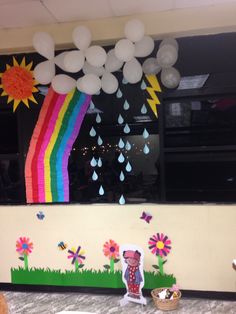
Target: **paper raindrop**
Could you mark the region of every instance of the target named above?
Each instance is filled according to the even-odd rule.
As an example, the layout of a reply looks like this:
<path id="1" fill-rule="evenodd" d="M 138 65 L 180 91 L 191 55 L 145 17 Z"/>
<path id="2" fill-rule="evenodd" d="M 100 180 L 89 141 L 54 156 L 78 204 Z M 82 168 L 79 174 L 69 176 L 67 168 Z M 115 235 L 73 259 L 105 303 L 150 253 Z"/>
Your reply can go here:
<path id="1" fill-rule="evenodd" d="M 118 161 L 121 163 L 123 163 L 125 159 L 124 155 L 121 153 L 120 154 L 118 158 Z"/>
<path id="2" fill-rule="evenodd" d="M 122 84 L 126 85 L 127 83 L 128 85 L 128 82 L 124 77 L 122 80 Z"/>
<path id="3" fill-rule="evenodd" d="M 121 124 L 125 121 L 124 120 L 123 118 L 119 113 L 118 119 L 118 123 Z"/>
<path id="4" fill-rule="evenodd" d="M 95 106 L 92 100 L 90 103 L 89 109 L 93 110 L 94 108 L 95 110 Z"/>
<path id="5" fill-rule="evenodd" d="M 143 138 L 145 138 L 145 139 L 149 137 L 149 133 L 148 132 L 146 129 L 146 127 L 143 132 Z"/>
<path id="6" fill-rule="evenodd" d="M 142 80 L 141 87 L 142 90 L 144 90 L 148 87 L 147 86 L 144 80 Z"/>
<path id="7" fill-rule="evenodd" d="M 94 128 L 92 127 L 89 134 L 90 134 L 91 137 L 95 137 L 96 136 L 96 132 Z"/>
<path id="8" fill-rule="evenodd" d="M 121 205 L 124 205 L 125 203 L 125 199 L 123 195 L 122 194 L 119 200 L 119 204 Z"/>
<path id="9" fill-rule="evenodd" d="M 144 114 L 148 113 L 147 112 L 147 109 L 144 103 L 141 109 L 141 113 Z"/>
<path id="10" fill-rule="evenodd" d="M 123 140 L 120 138 L 118 145 L 118 147 L 122 149 L 123 147 L 124 149 L 125 144 Z"/>
<path id="11" fill-rule="evenodd" d="M 123 171 L 121 171 L 120 174 L 119 179 L 120 177 L 120 181 L 124 181 L 125 177 Z"/>
<path id="12" fill-rule="evenodd" d="M 96 172 L 94 171 L 92 176 L 92 180 L 95 181 L 98 179 L 98 176 Z"/>
<path id="13" fill-rule="evenodd" d="M 130 107 L 130 106 L 127 100 L 126 99 L 123 106 L 124 110 L 128 110 Z"/>
<path id="14" fill-rule="evenodd" d="M 149 147 L 147 145 L 146 143 L 143 149 L 144 154 L 148 154 L 150 151 Z"/>
<path id="15" fill-rule="evenodd" d="M 99 189 L 99 195 L 104 195 L 104 190 L 102 186 L 102 184 Z"/>
<path id="16" fill-rule="evenodd" d="M 98 167 L 102 167 L 102 161 L 100 157 L 99 158 L 97 163 Z"/>
<path id="17" fill-rule="evenodd" d="M 125 145 L 125 149 L 128 151 L 131 150 L 131 145 L 128 140 Z"/>
<path id="18" fill-rule="evenodd" d="M 129 128 L 128 124 L 126 124 L 123 131 L 124 131 L 124 133 L 128 134 L 130 131 L 130 126 Z"/>
<path id="19" fill-rule="evenodd" d="M 99 112 L 96 117 L 96 122 L 99 123 L 101 122 L 101 115 L 100 117 Z"/>
<path id="20" fill-rule="evenodd" d="M 125 169 L 126 169 L 127 172 L 131 172 L 132 170 L 131 164 L 128 162 Z"/>
<path id="21" fill-rule="evenodd" d="M 97 163 L 95 158 L 93 157 L 90 163 L 90 164 L 92 167 L 96 167 Z"/>
<path id="22" fill-rule="evenodd" d="M 103 141 L 99 135 L 98 138 L 97 143 L 99 146 L 103 144 Z"/>
<path id="23" fill-rule="evenodd" d="M 119 88 L 116 94 L 116 97 L 119 98 L 121 98 L 123 94 L 122 93 L 120 89 Z"/>

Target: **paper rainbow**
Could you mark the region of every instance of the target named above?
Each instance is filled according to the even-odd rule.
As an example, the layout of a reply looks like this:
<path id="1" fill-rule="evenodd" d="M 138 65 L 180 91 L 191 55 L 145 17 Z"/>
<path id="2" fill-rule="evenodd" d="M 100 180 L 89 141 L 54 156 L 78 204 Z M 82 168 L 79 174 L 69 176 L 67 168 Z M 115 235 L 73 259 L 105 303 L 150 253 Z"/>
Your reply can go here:
<path id="1" fill-rule="evenodd" d="M 69 180 L 67 167 L 68 165 L 68 159 L 74 142 L 79 133 L 80 129 L 82 123 L 91 99 L 91 96 L 81 93 L 76 89 L 65 95 L 60 95 L 55 92 L 50 87 L 43 104 L 35 127 L 31 139 L 25 165 L 25 175 L 26 195 L 27 203 L 38 203 L 65 202 L 69 202 Z"/>

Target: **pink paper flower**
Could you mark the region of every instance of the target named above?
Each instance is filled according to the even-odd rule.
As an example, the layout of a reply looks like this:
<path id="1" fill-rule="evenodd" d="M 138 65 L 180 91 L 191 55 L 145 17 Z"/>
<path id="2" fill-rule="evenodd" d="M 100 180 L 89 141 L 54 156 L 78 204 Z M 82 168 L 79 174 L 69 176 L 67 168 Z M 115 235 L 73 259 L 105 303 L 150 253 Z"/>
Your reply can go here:
<path id="1" fill-rule="evenodd" d="M 103 249 L 104 255 L 108 257 L 109 259 L 114 258 L 112 259 L 117 259 L 119 256 L 119 246 L 115 241 L 111 240 L 107 241 L 106 241 L 103 247 Z"/>
<path id="2" fill-rule="evenodd" d="M 149 240 L 148 245 L 149 243 L 149 248 L 151 251 L 151 252 L 157 256 L 164 257 L 162 256 L 167 256 L 171 249 L 171 245 L 170 247 L 171 241 L 168 239 L 169 238 L 162 233 L 161 234 L 157 233 L 157 234 L 152 236 Z"/>
<path id="3" fill-rule="evenodd" d="M 29 255 L 32 251 L 33 247 L 33 243 L 29 241 L 31 240 L 30 239 L 25 237 L 21 237 L 17 240 L 16 245 L 16 251 L 22 255 Z"/>

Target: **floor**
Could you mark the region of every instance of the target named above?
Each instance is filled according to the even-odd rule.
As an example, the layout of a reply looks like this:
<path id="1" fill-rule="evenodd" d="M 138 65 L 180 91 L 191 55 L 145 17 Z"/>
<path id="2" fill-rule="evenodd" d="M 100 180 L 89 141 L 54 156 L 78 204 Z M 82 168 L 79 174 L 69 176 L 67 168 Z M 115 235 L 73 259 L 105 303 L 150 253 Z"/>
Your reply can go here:
<path id="1" fill-rule="evenodd" d="M 7 300 L 9 309 L 9 314 L 55 314 L 61 311 L 74 311 L 89 312 L 99 314 L 136 314 L 141 313 L 150 314 L 165 313 L 156 309 L 151 299 L 147 297 L 147 306 L 142 306 L 134 303 L 130 303 L 124 307 L 119 307 L 120 296 L 108 295 L 99 295 L 76 293 L 33 293 L 11 292 L 3 292 Z M 178 310 L 168 313 L 187 314 L 236 314 L 236 302 L 228 301 L 201 299 L 193 299 L 182 298 Z"/>

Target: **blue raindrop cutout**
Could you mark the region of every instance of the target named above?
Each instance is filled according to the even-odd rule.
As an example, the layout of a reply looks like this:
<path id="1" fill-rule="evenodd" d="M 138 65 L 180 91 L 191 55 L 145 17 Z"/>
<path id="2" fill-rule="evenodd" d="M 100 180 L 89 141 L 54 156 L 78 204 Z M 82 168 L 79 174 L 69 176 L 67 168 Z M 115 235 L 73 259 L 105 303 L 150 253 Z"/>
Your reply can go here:
<path id="1" fill-rule="evenodd" d="M 126 124 L 123 130 L 124 132 L 124 133 L 128 134 L 130 132 L 130 128 L 129 128 L 128 124 Z"/>
<path id="2" fill-rule="evenodd" d="M 125 121 L 124 120 L 122 116 L 120 115 L 122 114 L 119 114 L 118 119 L 118 123 L 121 124 Z"/>
<path id="3" fill-rule="evenodd" d="M 123 195 L 122 194 L 119 200 L 119 204 L 121 205 L 124 205 L 125 204 L 125 200 Z"/>
<path id="4" fill-rule="evenodd" d="M 104 190 L 102 186 L 102 184 L 99 189 L 99 195 L 104 195 Z"/>
<path id="5" fill-rule="evenodd" d="M 120 154 L 118 158 L 118 161 L 121 163 L 123 163 L 125 159 L 124 155 L 121 153 Z"/>
<path id="6" fill-rule="evenodd" d="M 94 108 L 95 110 L 95 106 L 92 100 L 90 103 L 89 109 L 93 110 Z"/>
<path id="7" fill-rule="evenodd" d="M 130 106 L 127 100 L 126 99 L 123 106 L 124 110 L 128 110 L 130 107 Z"/>
<path id="8" fill-rule="evenodd" d="M 147 145 L 146 143 L 143 149 L 144 154 L 148 154 L 150 151 L 149 147 Z"/>
<path id="9" fill-rule="evenodd" d="M 118 145 L 118 147 L 122 149 L 123 147 L 124 149 L 125 144 L 123 140 L 120 138 Z"/>
<path id="10" fill-rule="evenodd" d="M 122 93 L 120 89 L 119 88 L 116 94 L 116 97 L 119 98 L 121 98 L 123 94 Z"/>
<path id="11" fill-rule="evenodd" d="M 121 171 L 120 174 L 119 179 L 120 177 L 120 181 L 124 181 L 125 177 L 123 171 Z"/>
<path id="12" fill-rule="evenodd" d="M 144 103 L 141 109 L 141 113 L 144 114 L 148 113 L 147 112 L 147 109 Z"/>
<path id="13" fill-rule="evenodd" d="M 95 158 L 93 157 L 90 163 L 90 164 L 92 167 L 96 167 L 97 163 Z"/>
<path id="14" fill-rule="evenodd" d="M 123 76 L 122 83 L 122 84 L 126 84 L 124 85 L 128 84 L 128 82 Z"/>
<path id="15" fill-rule="evenodd" d="M 146 129 L 146 127 L 143 132 L 143 138 L 145 138 L 145 139 L 149 137 L 149 133 L 148 132 Z"/>
<path id="16" fill-rule="evenodd" d="M 125 169 L 126 169 L 127 172 L 131 172 L 132 170 L 131 164 L 128 162 Z"/>
<path id="17" fill-rule="evenodd" d="M 131 145 L 128 140 L 125 145 L 125 149 L 128 151 L 131 150 Z"/>
<path id="18" fill-rule="evenodd" d="M 96 132 L 94 128 L 92 127 L 89 133 L 91 137 L 95 137 L 96 136 Z"/>
<path id="19" fill-rule="evenodd" d="M 98 179 L 98 176 L 96 172 L 94 171 L 92 176 L 92 180 L 95 181 Z"/>
<path id="20" fill-rule="evenodd" d="M 147 86 L 144 80 L 142 80 L 141 87 L 142 90 L 144 90 L 148 87 Z"/>
<path id="21" fill-rule="evenodd" d="M 99 158 L 97 163 L 98 167 L 102 167 L 102 161 L 100 157 Z"/>
<path id="22" fill-rule="evenodd" d="M 101 115 L 100 117 L 99 113 L 97 113 L 96 120 L 97 123 L 100 123 L 101 121 Z"/>
<path id="23" fill-rule="evenodd" d="M 103 141 L 99 135 L 98 138 L 97 143 L 99 146 L 103 144 Z"/>

